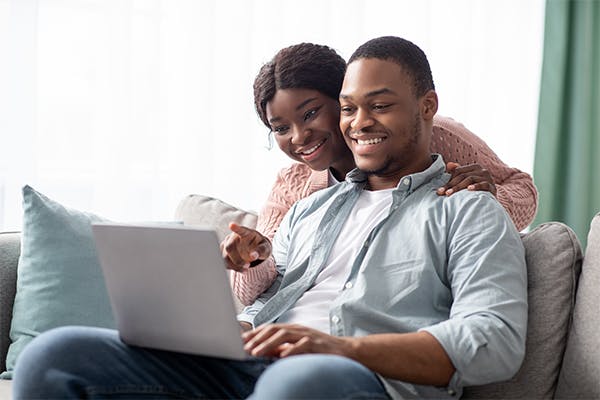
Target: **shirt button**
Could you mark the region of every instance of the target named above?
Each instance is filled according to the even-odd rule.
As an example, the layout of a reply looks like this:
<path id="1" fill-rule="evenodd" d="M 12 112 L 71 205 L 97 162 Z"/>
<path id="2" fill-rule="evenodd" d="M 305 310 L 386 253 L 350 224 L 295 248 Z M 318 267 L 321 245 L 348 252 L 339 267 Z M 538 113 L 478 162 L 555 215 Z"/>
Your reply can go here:
<path id="1" fill-rule="evenodd" d="M 410 180 L 407 178 L 403 180 L 403 184 L 407 186 L 410 184 Z"/>
<path id="2" fill-rule="evenodd" d="M 452 389 L 448 389 L 448 391 L 447 391 L 450 396 L 455 396 L 456 394 L 456 392 Z"/>
<path id="3" fill-rule="evenodd" d="M 345 288 L 347 289 L 351 289 L 353 287 L 353 283 L 352 282 L 348 282 L 345 284 Z"/>
<path id="4" fill-rule="evenodd" d="M 332 322 L 336 324 L 340 321 L 340 318 L 338 316 L 334 315 L 332 318 Z"/>

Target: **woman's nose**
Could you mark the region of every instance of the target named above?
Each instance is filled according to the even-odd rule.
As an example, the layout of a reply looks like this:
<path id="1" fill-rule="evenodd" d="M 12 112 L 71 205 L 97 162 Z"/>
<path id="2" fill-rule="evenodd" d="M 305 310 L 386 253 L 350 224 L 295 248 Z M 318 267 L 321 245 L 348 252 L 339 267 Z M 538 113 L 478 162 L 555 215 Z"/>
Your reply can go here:
<path id="1" fill-rule="evenodd" d="M 292 129 L 292 144 L 299 145 L 305 144 L 307 140 L 310 136 L 310 130 L 305 128 L 306 127 L 298 126 L 294 126 L 290 129 Z"/>

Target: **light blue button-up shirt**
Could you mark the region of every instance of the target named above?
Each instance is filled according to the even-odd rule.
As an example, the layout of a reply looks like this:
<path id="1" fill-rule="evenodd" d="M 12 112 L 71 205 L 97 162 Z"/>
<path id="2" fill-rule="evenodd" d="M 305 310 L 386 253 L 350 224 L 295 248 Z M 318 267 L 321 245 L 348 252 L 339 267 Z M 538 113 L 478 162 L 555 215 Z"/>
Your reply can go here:
<path id="1" fill-rule="evenodd" d="M 527 315 L 526 269 L 522 242 L 516 228 L 503 208 L 490 193 L 463 190 L 448 197 L 436 195 L 436 189 L 446 183 L 449 177 L 441 156 L 433 155 L 434 163 L 425 171 L 403 177 L 392 194 L 393 201 L 388 214 L 369 234 L 352 265 L 348 267 L 346 283 L 329 309 L 331 335 L 362 336 L 379 333 L 399 333 L 427 331 L 440 342 L 457 370 L 446 388 L 417 385 L 381 377 L 392 398 L 456 397 L 461 395 L 463 386 L 476 385 L 511 378 L 517 371 L 524 356 Z M 274 321 L 311 287 L 325 264 L 335 241 L 344 222 L 366 184 L 366 176 L 357 169 L 347 174 L 346 181 L 316 193 L 296 203 L 285 216 L 273 241 L 273 251 L 279 274 L 276 282 L 237 318 L 257 325 Z M 328 207 L 319 224 L 312 229 L 294 229 L 298 223 L 321 207 Z"/>

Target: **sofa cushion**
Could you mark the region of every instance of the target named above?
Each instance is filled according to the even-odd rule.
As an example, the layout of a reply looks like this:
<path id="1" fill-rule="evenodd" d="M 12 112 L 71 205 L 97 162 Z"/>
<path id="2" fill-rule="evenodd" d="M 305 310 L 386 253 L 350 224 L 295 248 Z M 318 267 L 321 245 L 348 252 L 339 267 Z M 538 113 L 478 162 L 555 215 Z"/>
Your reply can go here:
<path id="1" fill-rule="evenodd" d="M 39 193 L 26 185 L 23 189 L 23 220 L 22 245 L 17 274 L 17 291 L 14 303 L 11 327 L 11 342 L 6 360 L 6 372 L 2 374 L 2 378 L 9 378 L 22 349 L 38 334 L 52 328 L 65 325 L 84 325 L 104 327 L 115 327 L 109 301 L 93 242 L 90 224 L 96 221 L 104 221 L 101 217 L 67 208 Z"/>
<path id="2" fill-rule="evenodd" d="M 576 301 L 572 328 L 570 332 L 556 395 L 557 398 L 563 398 L 596 399 L 600 398 L 600 336 L 598 332 L 600 328 L 600 214 L 597 214 L 592 221 L 587 243 L 587 247 L 583 264 Z"/>
<path id="3" fill-rule="evenodd" d="M 229 222 L 234 222 L 248 227 L 255 228 L 257 219 L 256 213 L 242 210 L 215 198 L 207 196 L 192 194 L 184 198 L 179 204 L 177 208 L 175 217 L 186 225 L 192 225 L 209 227 L 215 229 L 220 241 L 230 232 L 228 226 Z"/>
<path id="4" fill-rule="evenodd" d="M 556 222 L 542 224 L 522 237 L 525 248 L 528 274 L 528 329 L 526 341 L 526 354 L 522 366 L 513 379 L 504 382 L 465 388 L 464 398 L 508 399 L 515 398 L 537 399 L 542 398 L 552 398 L 555 391 L 573 312 L 577 282 L 581 268 L 581 248 L 575 233 L 566 225 Z"/>

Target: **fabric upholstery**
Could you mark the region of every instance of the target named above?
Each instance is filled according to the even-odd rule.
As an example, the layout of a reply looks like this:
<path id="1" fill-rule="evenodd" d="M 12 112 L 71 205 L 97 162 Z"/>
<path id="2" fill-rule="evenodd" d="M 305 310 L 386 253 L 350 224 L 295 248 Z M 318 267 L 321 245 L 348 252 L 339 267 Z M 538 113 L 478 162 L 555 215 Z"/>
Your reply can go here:
<path id="1" fill-rule="evenodd" d="M 556 395 L 557 398 L 576 398 L 581 399 L 600 398 L 600 297 L 599 293 L 600 285 L 600 214 L 597 214 L 592 221 L 587 242 L 587 247 L 583 264 L 576 301 L 573 324 L 570 332 Z"/>
<path id="2" fill-rule="evenodd" d="M 572 318 L 578 279 L 581 269 L 581 248 L 575 233 L 566 225 L 556 222 L 541 224 L 522 238 L 526 249 L 526 257 L 528 272 L 528 329 L 526 343 L 526 356 L 518 374 L 509 381 L 474 387 L 465 388 L 464 398 L 508 399 L 515 398 L 540 399 L 553 397 L 556 387 L 562 359 Z"/>
<path id="3" fill-rule="evenodd" d="M 258 219 L 256 213 L 242 210 L 217 199 L 207 196 L 191 194 L 184 198 L 178 206 L 175 215 L 176 219 L 183 221 L 184 225 L 192 225 L 209 227 L 215 229 L 220 241 L 230 232 L 228 228 L 229 222 L 234 222 L 246 226 L 254 228 Z"/>
<path id="4" fill-rule="evenodd" d="M 114 327 L 114 321 L 93 241 L 90 223 L 105 220 L 95 215 L 66 208 L 26 185 L 23 189 L 23 218 L 22 249 L 18 265 L 17 280 L 17 290 L 14 303 L 10 334 L 11 340 L 6 360 L 7 373 L 2 374 L 2 378 L 8 378 L 22 349 L 38 334 L 52 328 L 65 325 L 84 325 L 104 327 Z"/>
<path id="5" fill-rule="evenodd" d="M 0 233 L 0 371 L 5 370 L 5 360 L 10 342 L 9 333 L 12 316 L 12 312 L 16 290 L 17 267 L 18 259 L 20 252 L 20 235 L 17 233 Z"/>

